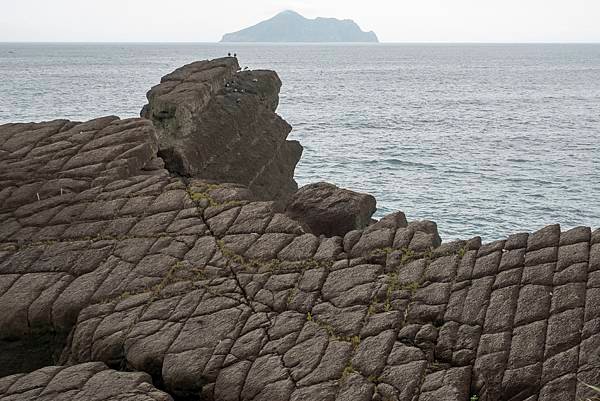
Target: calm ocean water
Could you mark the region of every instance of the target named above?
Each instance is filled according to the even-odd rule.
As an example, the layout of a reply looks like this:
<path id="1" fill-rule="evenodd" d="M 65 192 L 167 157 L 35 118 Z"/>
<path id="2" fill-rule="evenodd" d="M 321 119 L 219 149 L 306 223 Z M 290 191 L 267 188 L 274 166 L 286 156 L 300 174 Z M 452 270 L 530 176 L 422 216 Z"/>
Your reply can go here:
<path id="1" fill-rule="evenodd" d="M 137 116 L 145 100 L 145 93 L 163 75 L 188 62 L 237 52 L 243 67 L 276 69 L 284 83 L 278 112 L 295 127 L 291 137 L 300 140 L 306 150 L 295 174 L 300 184 L 324 180 L 377 196 L 379 217 L 394 210 L 403 210 L 411 220 L 427 218 L 437 222 L 444 240 L 480 235 L 490 241 L 514 232 L 534 230 L 558 221 L 565 229 L 579 225 L 600 226 L 600 45 L 246 45 L 224 44 L 0 44 L 0 123 L 48 120 L 58 118 L 83 120 L 109 114 L 125 117 Z"/>

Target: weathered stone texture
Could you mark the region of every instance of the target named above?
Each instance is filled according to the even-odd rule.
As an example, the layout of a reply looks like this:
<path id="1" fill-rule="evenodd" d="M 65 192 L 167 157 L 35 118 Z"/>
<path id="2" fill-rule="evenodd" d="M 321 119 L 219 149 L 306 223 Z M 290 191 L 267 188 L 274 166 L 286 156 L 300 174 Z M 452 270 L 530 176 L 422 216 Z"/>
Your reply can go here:
<path id="1" fill-rule="evenodd" d="M 180 68 L 162 78 L 160 82 L 147 93 L 148 103 L 143 109 L 140 115 L 153 121 L 158 133 L 160 153 L 170 171 L 186 176 L 195 177 L 220 182 L 232 182 L 245 185 L 260 199 L 285 199 L 298 188 L 293 178 L 294 169 L 302 154 L 302 146 L 296 141 L 285 141 L 292 127 L 275 113 L 281 82 L 274 71 L 240 71 L 237 59 L 229 57 L 215 60 L 195 62 Z"/>
<path id="2" fill-rule="evenodd" d="M 343 236 L 354 230 L 365 229 L 371 222 L 371 217 L 376 210 L 376 200 L 372 195 L 359 193 L 338 187 L 332 184 L 321 182 L 307 185 L 299 189 L 290 199 L 286 209 L 286 214 L 292 218 L 302 223 L 306 229 L 317 235 L 338 236 Z M 407 226 L 405 217 L 400 223 L 393 226 Z"/>
<path id="3" fill-rule="evenodd" d="M 279 212 L 274 203 L 255 199 L 253 193 L 238 184 L 218 184 L 170 176 L 156 157 L 156 136 L 148 120 L 104 118 L 85 123 L 59 122 L 0 125 L 0 310 L 0 377 L 0 398 L 8 400 L 44 399 L 171 399 L 150 385 L 149 379 L 175 399 L 238 400 L 329 400 L 467 401 L 474 394 L 482 401 L 583 400 L 596 396 L 585 384 L 600 384 L 600 236 L 585 227 L 562 232 L 557 225 L 482 246 L 480 238 L 442 244 L 433 221 L 408 222 L 402 213 L 393 214 L 372 225 L 329 238 L 306 232 L 300 223 Z M 144 373 L 121 373 L 94 362 L 103 362 L 110 368 Z M 106 385 L 118 380 L 123 386 Z"/>
<path id="4" fill-rule="evenodd" d="M 108 369 L 106 365 L 100 362 L 91 362 L 72 366 L 49 366 L 27 374 L 18 374 L 6 377 L 0 378 L 0 400 L 7 401 L 21 401 L 34 400 L 43 401 L 66 400 L 91 401 L 120 401 L 124 400 L 139 401 L 174 401 L 169 395 L 153 387 L 151 377 L 144 373 L 120 372 Z"/>

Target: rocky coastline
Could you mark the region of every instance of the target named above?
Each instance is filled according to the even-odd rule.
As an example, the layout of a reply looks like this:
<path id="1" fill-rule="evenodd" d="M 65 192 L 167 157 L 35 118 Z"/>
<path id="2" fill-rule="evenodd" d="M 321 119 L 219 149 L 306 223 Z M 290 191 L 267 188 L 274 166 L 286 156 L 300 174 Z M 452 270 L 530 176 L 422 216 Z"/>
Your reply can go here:
<path id="1" fill-rule="evenodd" d="M 104 117 L 85 122 L 59 121 L 0 125 L 0 400 L 215 400 L 544 401 L 587 400 L 598 396 L 585 384 L 600 385 L 600 231 L 583 226 L 562 232 L 558 224 L 483 245 L 479 237 L 443 243 L 433 221 L 409 221 L 401 211 L 373 221 L 377 201 L 373 197 L 320 182 L 297 189 L 293 171 L 303 152 L 300 143 L 286 140 L 292 127 L 276 113 L 281 82 L 274 71 L 241 71 L 235 57 L 187 64 L 162 78 L 149 92 L 139 118 Z"/>

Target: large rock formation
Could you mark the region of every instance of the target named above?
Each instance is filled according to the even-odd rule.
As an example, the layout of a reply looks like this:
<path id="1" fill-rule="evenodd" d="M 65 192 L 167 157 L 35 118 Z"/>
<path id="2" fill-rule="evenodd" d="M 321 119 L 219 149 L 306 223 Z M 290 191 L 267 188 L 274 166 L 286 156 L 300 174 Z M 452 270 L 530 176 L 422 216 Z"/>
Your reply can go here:
<path id="1" fill-rule="evenodd" d="M 467 401 L 476 395 L 480 401 L 579 401 L 596 396 L 586 384 L 600 384 L 600 230 L 581 227 L 564 232 L 557 225 L 482 245 L 480 238 L 441 244 L 434 222 L 409 222 L 399 211 L 362 230 L 352 230 L 343 237 L 318 236 L 304 231 L 300 223 L 276 211 L 273 202 L 256 200 L 252 192 L 240 185 L 171 176 L 156 157 L 157 139 L 152 123 L 142 119 L 120 120 L 110 117 L 84 123 L 58 122 L 0 125 L 0 377 L 0 398 L 9 400 L 58 399 L 92 399 L 261 400 L 336 400 Z M 102 362 L 112 369 L 143 373 L 119 373 L 93 362 Z"/>
<path id="2" fill-rule="evenodd" d="M 147 95 L 149 103 L 142 110 L 142 117 L 152 120 L 157 130 L 159 141 L 159 154 L 165 161 L 169 170 L 184 176 L 197 177 L 218 182 L 232 182 L 246 185 L 261 199 L 284 199 L 298 188 L 293 178 L 294 169 L 302 154 L 302 148 L 297 141 L 285 141 L 292 127 L 275 113 L 281 82 L 274 71 L 239 71 L 237 59 L 230 57 L 216 60 L 196 62 L 180 68 L 162 78 L 161 83 L 150 90 Z"/>

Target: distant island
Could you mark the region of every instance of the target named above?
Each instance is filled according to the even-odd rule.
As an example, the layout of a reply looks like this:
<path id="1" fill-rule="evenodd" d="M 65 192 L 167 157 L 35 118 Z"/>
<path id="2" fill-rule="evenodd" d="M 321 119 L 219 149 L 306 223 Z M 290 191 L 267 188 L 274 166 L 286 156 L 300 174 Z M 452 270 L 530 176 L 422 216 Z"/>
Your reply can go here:
<path id="1" fill-rule="evenodd" d="M 288 10 L 280 13 L 272 18 L 245 29 L 232 33 L 226 33 L 220 42 L 303 42 L 307 43 L 314 42 L 378 42 L 377 36 L 373 31 L 365 32 L 352 20 L 341 20 L 333 18 L 323 18 L 309 19 L 293 11 Z"/>

